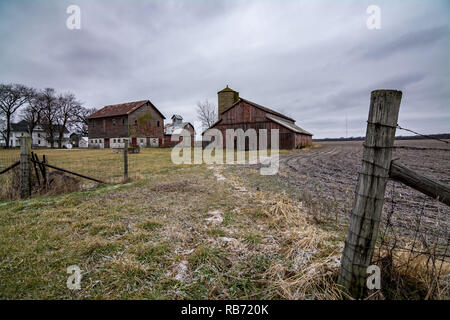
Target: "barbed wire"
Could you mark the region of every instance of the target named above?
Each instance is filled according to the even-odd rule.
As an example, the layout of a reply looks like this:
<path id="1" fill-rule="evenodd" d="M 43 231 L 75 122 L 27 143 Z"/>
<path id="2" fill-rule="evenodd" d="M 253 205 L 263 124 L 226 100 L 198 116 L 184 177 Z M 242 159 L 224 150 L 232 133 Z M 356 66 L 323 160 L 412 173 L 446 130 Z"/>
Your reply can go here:
<path id="1" fill-rule="evenodd" d="M 422 137 L 434 140 L 448 144 L 450 143 L 450 142 L 445 140 L 441 139 L 431 136 L 419 133 L 413 130 L 406 128 L 403 127 L 397 124 L 397 125 L 384 124 L 384 123 L 373 122 L 367 121 L 367 123 L 372 125 L 385 127 L 407 131 L 415 134 Z M 401 146 L 384 147 L 372 146 L 368 146 L 364 144 L 362 144 L 366 147 L 372 148 L 371 147 L 380 149 L 383 148 L 401 149 L 405 149 L 421 151 L 431 150 L 438 151 L 450 151 L 450 147 L 449 149 L 443 148 L 429 148 L 423 147 Z"/>
<path id="2" fill-rule="evenodd" d="M 436 151 L 450 151 L 450 147 L 449 149 L 443 148 L 432 148 L 422 147 L 404 146 L 394 146 L 391 148 L 396 149 L 404 149 L 408 150 L 425 151 L 431 150 Z"/>
<path id="3" fill-rule="evenodd" d="M 397 128 L 401 130 L 407 131 L 415 134 L 420 136 L 435 140 L 448 144 L 449 144 L 449 141 L 446 141 L 438 138 L 423 134 L 417 132 L 407 128 L 401 127 L 401 126 L 397 124 Z"/>

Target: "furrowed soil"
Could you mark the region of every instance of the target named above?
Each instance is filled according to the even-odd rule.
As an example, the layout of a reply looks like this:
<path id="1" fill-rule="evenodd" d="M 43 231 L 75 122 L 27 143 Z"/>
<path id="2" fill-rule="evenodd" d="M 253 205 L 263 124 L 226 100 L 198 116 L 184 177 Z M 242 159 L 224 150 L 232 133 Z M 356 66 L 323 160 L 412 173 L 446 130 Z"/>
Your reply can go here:
<path id="1" fill-rule="evenodd" d="M 348 219 L 351 213 L 359 171 L 360 172 L 363 146 L 361 142 L 320 142 L 320 146 L 311 149 L 298 151 L 280 156 L 280 167 L 278 175 L 267 184 L 262 182 L 262 178 L 254 177 L 255 184 L 260 188 L 272 189 L 276 186 L 283 186 L 284 191 L 297 198 L 304 199 L 323 207 L 330 207 L 319 210 L 318 215 L 329 215 L 339 218 Z M 416 225 L 415 221 L 419 213 L 423 217 L 425 232 L 436 233 L 436 223 L 444 233 L 448 233 L 449 223 L 449 207 L 403 184 L 389 180 L 386 188 L 384 212 L 384 217 L 391 212 L 393 205 L 395 213 L 401 213 L 401 219 L 398 219 L 398 215 L 393 215 L 393 223 L 406 233 L 411 233 Z M 450 147 L 444 143 L 432 140 L 400 140 L 395 142 L 395 146 L 421 148 L 434 148 L 430 150 L 394 149 L 392 158 L 397 160 L 419 173 L 445 184 L 450 184 Z M 243 171 L 238 174 L 246 176 Z M 433 149 L 447 149 L 445 151 Z"/>

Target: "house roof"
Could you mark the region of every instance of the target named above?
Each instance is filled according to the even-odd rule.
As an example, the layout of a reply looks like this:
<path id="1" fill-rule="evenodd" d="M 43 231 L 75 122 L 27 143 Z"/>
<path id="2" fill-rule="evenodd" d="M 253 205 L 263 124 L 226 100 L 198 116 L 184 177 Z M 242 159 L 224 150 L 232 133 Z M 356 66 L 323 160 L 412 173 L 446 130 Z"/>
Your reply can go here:
<path id="1" fill-rule="evenodd" d="M 28 123 L 24 120 L 21 121 L 17 123 L 12 123 L 10 124 L 11 128 L 11 131 L 26 132 L 28 131 Z"/>
<path id="2" fill-rule="evenodd" d="M 227 109 L 225 110 L 220 114 L 223 114 L 231 109 L 241 102 L 245 102 L 257 108 L 266 112 L 291 121 L 295 122 L 295 120 L 280 113 L 276 111 L 266 107 L 262 106 L 251 101 L 243 98 L 239 98 L 239 100 L 237 101 L 231 106 Z"/>
<path id="3" fill-rule="evenodd" d="M 171 117 L 171 119 L 175 118 L 176 119 L 182 120 L 183 119 L 182 116 L 175 114 Z"/>
<path id="4" fill-rule="evenodd" d="M 20 122 L 16 123 L 11 123 L 11 131 L 16 132 L 28 132 L 28 124 L 26 120 L 21 120 Z M 36 126 L 33 132 L 43 132 L 43 130 L 38 128 L 43 125 L 38 124 L 40 125 Z M 53 125 L 53 126 L 55 133 L 61 128 L 61 125 Z M 64 133 L 68 133 L 69 132 L 65 126 L 64 131 Z"/>
<path id="5" fill-rule="evenodd" d="M 137 101 L 113 105 L 108 105 L 97 111 L 88 117 L 88 119 L 100 118 L 118 116 L 123 115 L 127 115 L 131 113 L 144 105 L 148 103 L 160 114 L 163 119 L 165 119 L 164 115 L 148 100 Z"/>
<path id="6" fill-rule="evenodd" d="M 267 115 L 267 118 L 290 130 L 294 131 L 294 132 L 312 136 L 313 134 L 310 133 L 294 124 L 286 121 L 277 117 L 271 115 Z"/>

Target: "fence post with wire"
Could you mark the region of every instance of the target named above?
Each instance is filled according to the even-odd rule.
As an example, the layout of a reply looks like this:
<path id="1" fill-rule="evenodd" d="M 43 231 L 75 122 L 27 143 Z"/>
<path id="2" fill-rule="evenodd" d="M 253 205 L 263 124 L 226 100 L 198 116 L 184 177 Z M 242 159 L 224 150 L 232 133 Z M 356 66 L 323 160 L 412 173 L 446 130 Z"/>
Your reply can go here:
<path id="1" fill-rule="evenodd" d="M 367 268 L 371 262 L 381 216 L 387 179 L 389 175 L 389 169 L 395 137 L 396 128 L 402 92 L 393 90 L 376 90 L 371 93 L 370 109 L 363 154 L 362 166 L 356 190 L 356 195 L 347 236 L 341 262 L 341 267 L 338 281 L 353 297 L 360 297 L 364 295 L 366 288 L 366 282 Z"/>
<path id="2" fill-rule="evenodd" d="M 397 123 L 402 92 L 393 90 L 376 90 L 371 93 L 370 108 L 363 154 L 361 170 L 356 189 L 356 194 L 344 249 L 342 256 L 338 282 L 353 298 L 363 298 L 366 292 L 367 267 L 371 264 L 375 246 L 377 240 L 384 200 L 387 180 L 391 179 L 402 183 L 445 204 L 450 206 L 450 187 L 445 184 L 424 176 L 391 159 L 394 146 L 396 129 L 405 130 L 419 134 L 411 130 L 400 127 Z M 434 139 L 447 143 L 444 139 Z"/>
<path id="3" fill-rule="evenodd" d="M 20 180 L 20 198 L 26 198 L 31 196 L 31 137 L 21 137 L 20 140 Z"/>

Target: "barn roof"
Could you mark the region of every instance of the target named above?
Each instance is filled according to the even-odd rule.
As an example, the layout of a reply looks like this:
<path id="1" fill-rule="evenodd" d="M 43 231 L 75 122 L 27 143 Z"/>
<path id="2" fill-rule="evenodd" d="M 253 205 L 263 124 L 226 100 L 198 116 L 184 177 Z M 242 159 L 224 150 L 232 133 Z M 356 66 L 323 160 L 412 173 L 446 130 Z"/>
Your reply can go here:
<path id="1" fill-rule="evenodd" d="M 175 114 L 170 118 L 173 119 L 174 118 L 179 120 L 183 120 L 182 116 Z"/>
<path id="2" fill-rule="evenodd" d="M 284 120 L 277 117 L 275 117 L 271 115 L 267 115 L 267 118 L 275 122 L 284 127 L 297 133 L 308 135 L 314 135 L 292 123 L 285 121 Z"/>
<path id="3" fill-rule="evenodd" d="M 271 109 L 257 104 L 251 101 L 247 100 L 243 98 L 238 98 L 240 99 L 230 107 L 220 114 L 223 114 L 231 109 L 241 102 L 245 102 L 268 113 L 267 118 L 292 131 L 298 133 L 313 136 L 313 134 L 301 128 L 295 124 L 295 120 L 280 113 Z M 210 126 L 209 128 L 205 129 L 203 133 L 209 129 L 214 127 L 222 121 L 222 117 Z"/>
<path id="4" fill-rule="evenodd" d="M 221 114 L 223 114 L 231 109 L 241 102 L 245 102 L 261 110 L 274 115 L 281 117 L 290 121 L 295 122 L 295 120 L 280 113 L 276 111 L 266 107 L 262 106 L 251 101 L 243 98 L 239 98 L 239 100 L 237 101 L 231 106 L 227 109 L 222 112 Z"/>
<path id="5" fill-rule="evenodd" d="M 165 119 L 164 115 L 148 100 L 137 101 L 113 105 L 108 105 L 97 111 L 88 117 L 89 119 L 118 116 L 123 115 L 127 115 L 131 113 L 144 105 L 148 103 L 160 114 L 163 119 Z"/>
<path id="6" fill-rule="evenodd" d="M 170 124 L 165 125 L 164 130 L 164 134 L 169 135 L 173 135 L 171 134 L 177 135 L 175 134 L 180 134 L 181 130 L 185 128 L 189 125 L 193 127 L 193 125 L 189 122 L 183 122 L 181 123 L 176 125 Z M 195 133 L 195 129 L 194 127 L 194 131 Z"/>

